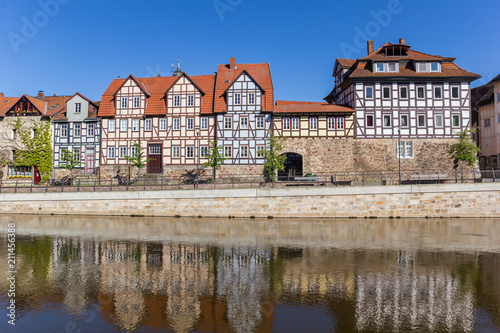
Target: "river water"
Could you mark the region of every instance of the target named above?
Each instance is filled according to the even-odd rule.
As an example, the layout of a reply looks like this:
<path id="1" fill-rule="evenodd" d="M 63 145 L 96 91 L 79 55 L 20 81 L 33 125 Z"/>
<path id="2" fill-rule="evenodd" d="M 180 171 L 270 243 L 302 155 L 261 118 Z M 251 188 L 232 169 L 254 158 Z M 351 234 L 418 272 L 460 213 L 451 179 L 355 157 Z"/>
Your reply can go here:
<path id="1" fill-rule="evenodd" d="M 374 332 L 500 332 L 500 219 L 348 219 L 225 219 L 117 217 L 15 216 L 0 215 L 0 255 L 5 259 L 0 270 L 0 332 Z M 15 297 L 9 296 L 8 239 L 8 223 L 15 223 Z M 15 326 L 8 323 L 7 306 L 15 299 Z"/>

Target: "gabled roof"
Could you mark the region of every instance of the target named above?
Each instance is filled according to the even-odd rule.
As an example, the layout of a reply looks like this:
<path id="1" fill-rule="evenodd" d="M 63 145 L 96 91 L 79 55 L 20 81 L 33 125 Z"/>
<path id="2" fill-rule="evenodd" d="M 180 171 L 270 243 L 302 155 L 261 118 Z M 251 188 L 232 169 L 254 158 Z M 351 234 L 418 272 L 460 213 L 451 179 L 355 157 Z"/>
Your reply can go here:
<path id="1" fill-rule="evenodd" d="M 471 103 L 473 107 L 478 107 L 489 104 L 494 103 L 494 87 L 491 87 L 487 84 L 479 87 L 477 87 L 471 90 Z"/>
<path id="2" fill-rule="evenodd" d="M 356 110 L 346 106 L 330 104 L 319 102 L 280 101 L 277 101 L 274 109 L 274 113 L 278 114 L 299 113 L 352 113 Z"/>
<path id="3" fill-rule="evenodd" d="M 248 74 L 263 91 L 263 100 L 262 109 L 268 111 L 273 111 L 274 94 L 269 63 L 261 63 L 259 64 L 236 64 L 235 69 L 230 69 L 230 65 L 219 65 L 218 68 L 215 92 L 215 99 L 214 112 L 224 112 L 227 110 L 227 106 L 225 97 L 225 93 L 230 86 L 245 72 Z"/>
<path id="4" fill-rule="evenodd" d="M 62 120 L 67 119 L 67 102 L 68 102 L 73 98 L 78 95 L 79 96 L 83 99 L 89 102 L 89 111 L 88 118 L 93 118 L 97 116 L 96 114 L 91 114 L 90 110 L 91 108 L 91 104 L 97 111 L 98 107 L 96 103 L 96 102 L 90 100 L 78 92 L 71 96 L 59 96 L 62 97 L 66 97 L 66 99 L 62 107 L 60 106 L 54 107 L 55 111 L 54 113 L 53 111 L 54 116 L 54 120 Z M 53 98 L 58 96 L 54 96 L 50 97 L 45 97 L 42 99 L 50 98 L 54 99 Z M 55 98 L 54 101 L 56 101 Z"/>
<path id="5" fill-rule="evenodd" d="M 496 76 L 496 77 L 486 84 L 486 85 L 491 86 L 496 82 L 500 81 L 500 74 Z"/>
<path id="6" fill-rule="evenodd" d="M 42 116 L 45 115 L 46 111 L 47 111 L 46 102 L 43 101 L 34 97 L 24 94 L 20 97 L 3 97 L 2 100 L 3 102 L 1 108 L 0 106 L 1 113 L 0 111 L 0 116 L 4 116 L 15 104 L 24 97 L 24 98 L 28 99 L 31 104 L 33 104 L 36 109 L 41 112 Z M 50 115 L 52 114 L 47 114 Z"/>

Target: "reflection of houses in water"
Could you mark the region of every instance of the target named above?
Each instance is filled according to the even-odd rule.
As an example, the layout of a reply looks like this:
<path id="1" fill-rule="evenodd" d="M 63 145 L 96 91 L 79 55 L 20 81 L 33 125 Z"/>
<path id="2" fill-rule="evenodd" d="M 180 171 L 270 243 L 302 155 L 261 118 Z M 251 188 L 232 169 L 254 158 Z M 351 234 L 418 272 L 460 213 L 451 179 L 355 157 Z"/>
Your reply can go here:
<path id="1" fill-rule="evenodd" d="M 271 259 L 273 253 L 269 250 L 242 248 L 224 248 L 221 253 L 217 267 L 217 295 L 226 299 L 227 305 L 227 317 L 231 326 L 235 332 L 254 332 L 263 319 L 263 314 L 262 301 L 269 296 L 269 278 L 266 278 L 265 270 L 267 265 Z"/>

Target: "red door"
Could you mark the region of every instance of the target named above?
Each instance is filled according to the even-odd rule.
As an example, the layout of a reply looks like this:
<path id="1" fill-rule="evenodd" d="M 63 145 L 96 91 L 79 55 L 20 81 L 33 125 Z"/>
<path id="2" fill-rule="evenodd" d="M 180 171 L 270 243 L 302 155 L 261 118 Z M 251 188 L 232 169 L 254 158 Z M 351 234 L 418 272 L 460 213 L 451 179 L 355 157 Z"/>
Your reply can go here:
<path id="1" fill-rule="evenodd" d="M 93 174 L 94 172 L 94 162 L 95 158 L 94 153 L 94 149 L 92 148 L 87 148 L 85 158 L 85 173 L 88 174 Z"/>
<path id="2" fill-rule="evenodd" d="M 162 145 L 160 144 L 152 144 L 148 146 L 148 159 L 152 159 L 151 160 L 147 162 L 147 172 L 150 173 L 162 173 Z"/>
<path id="3" fill-rule="evenodd" d="M 41 176 L 39 171 L 37 167 L 34 167 L 34 184 L 37 185 L 41 182 Z"/>

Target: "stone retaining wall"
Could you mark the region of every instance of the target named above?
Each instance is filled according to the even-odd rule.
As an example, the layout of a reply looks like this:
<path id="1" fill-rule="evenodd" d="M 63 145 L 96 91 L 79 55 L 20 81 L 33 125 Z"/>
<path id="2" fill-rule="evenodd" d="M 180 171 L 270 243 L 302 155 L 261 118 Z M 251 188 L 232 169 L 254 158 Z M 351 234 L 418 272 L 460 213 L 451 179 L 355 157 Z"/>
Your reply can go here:
<path id="1" fill-rule="evenodd" d="M 219 217 L 229 216 L 242 217 L 398 217 L 500 217 L 500 189 L 497 183 L 477 184 L 410 185 L 404 186 L 352 187 L 319 187 L 213 190 L 150 191 L 124 192 L 36 193 L 0 194 L 0 213 L 102 215 L 188 216 Z"/>

